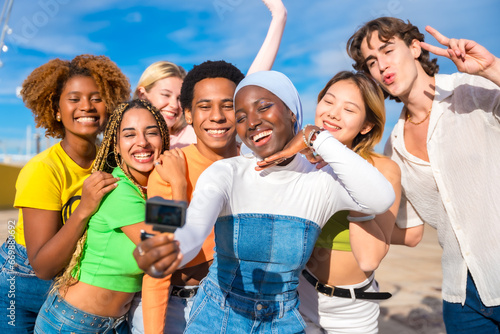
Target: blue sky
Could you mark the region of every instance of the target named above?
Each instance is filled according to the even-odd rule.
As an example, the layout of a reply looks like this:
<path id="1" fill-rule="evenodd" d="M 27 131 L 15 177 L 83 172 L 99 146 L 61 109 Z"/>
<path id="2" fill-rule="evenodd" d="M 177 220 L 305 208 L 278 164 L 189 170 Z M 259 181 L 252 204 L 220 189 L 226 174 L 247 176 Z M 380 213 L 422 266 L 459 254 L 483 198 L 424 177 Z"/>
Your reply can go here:
<path id="1" fill-rule="evenodd" d="M 143 70 L 150 64 L 159 60 L 169 60 L 189 69 L 202 61 L 223 59 L 237 65 L 245 74 L 265 37 L 271 17 L 265 5 L 259 0 L 176 0 L 74 0 L 15 0 L 9 24 L 13 32 L 5 40 L 9 50 L 0 54 L 3 65 L 0 69 L 0 153 L 25 154 L 27 126 L 31 126 L 31 154 L 35 151 L 33 136 L 38 131 L 44 139 L 42 130 L 35 128 L 31 111 L 25 108 L 16 91 L 28 74 L 35 68 L 53 58 L 70 59 L 81 53 L 103 54 L 111 58 L 126 73 L 134 89 Z M 337 1 L 331 0 L 283 0 L 288 10 L 288 21 L 280 50 L 273 69 L 286 73 L 296 85 L 303 101 L 306 123 L 313 123 L 316 96 L 329 78 L 339 71 L 353 68 L 345 52 L 346 41 L 360 24 L 380 16 L 393 16 L 409 20 L 422 29 L 429 24 L 448 37 L 473 39 L 488 48 L 495 56 L 500 56 L 500 0 L 453 1 L 429 0 L 387 0 L 382 1 L 352 0 Z M 387 101 L 388 122 L 383 144 L 399 115 L 401 106 Z M 455 69 L 452 61 L 439 59 L 440 73 L 454 73 Z M 435 40 L 426 33 L 426 41 L 438 45 Z M 42 149 L 55 141 L 42 140 Z"/>

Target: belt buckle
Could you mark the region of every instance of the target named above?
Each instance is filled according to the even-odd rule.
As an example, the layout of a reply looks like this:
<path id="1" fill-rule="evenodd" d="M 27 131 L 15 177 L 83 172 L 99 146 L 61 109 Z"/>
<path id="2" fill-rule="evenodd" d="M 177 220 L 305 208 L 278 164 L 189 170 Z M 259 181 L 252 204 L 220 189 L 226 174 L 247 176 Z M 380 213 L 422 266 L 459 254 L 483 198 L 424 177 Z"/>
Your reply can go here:
<path id="1" fill-rule="evenodd" d="M 190 289 L 189 292 L 189 297 L 186 298 L 192 298 L 194 295 L 195 297 L 196 291 L 195 289 Z"/>
<path id="2" fill-rule="evenodd" d="M 327 284 L 322 284 L 318 281 L 317 281 L 315 285 L 315 289 L 320 293 L 326 296 L 333 297 L 334 293 L 335 287 Z M 331 289 L 331 293 L 328 293 L 318 290 L 318 288 L 320 284 L 321 284 L 322 287 L 330 288 Z"/>

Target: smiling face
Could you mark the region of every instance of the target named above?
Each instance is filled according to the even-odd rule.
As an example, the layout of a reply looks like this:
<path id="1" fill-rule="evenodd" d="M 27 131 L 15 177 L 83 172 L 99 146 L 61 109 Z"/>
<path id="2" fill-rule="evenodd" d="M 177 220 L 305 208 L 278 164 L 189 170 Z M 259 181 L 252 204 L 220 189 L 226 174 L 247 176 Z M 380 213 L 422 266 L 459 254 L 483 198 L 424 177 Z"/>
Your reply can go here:
<path id="1" fill-rule="evenodd" d="M 369 41 L 365 38 L 361 45 L 361 51 L 371 75 L 380 85 L 383 89 L 391 95 L 397 97 L 408 95 L 417 77 L 419 67 L 421 66 L 418 60 L 421 51 L 419 42 L 415 39 L 408 47 L 402 39 L 396 36 L 385 42 L 380 40 L 378 32 L 374 30 Z"/>
<path id="2" fill-rule="evenodd" d="M 265 158 L 283 149 L 286 144 L 294 137 L 294 119 L 293 114 L 277 96 L 262 87 L 248 85 L 242 88 L 237 93 L 235 102 L 236 118 L 237 123 L 236 128 L 238 134 L 247 147 L 251 149 L 258 157 Z"/>
<path id="3" fill-rule="evenodd" d="M 192 124 L 197 137 L 197 147 L 201 154 L 214 161 L 224 157 L 234 156 L 237 150 L 236 139 L 233 97 L 236 86 L 234 82 L 225 78 L 207 78 L 196 83 L 194 87 L 193 98 L 191 105 L 192 109 L 185 109 L 185 114 L 187 122 Z"/>
<path id="4" fill-rule="evenodd" d="M 318 127 L 322 127 L 329 131 L 334 137 L 348 147 L 352 148 L 353 141 L 359 133 L 366 134 L 372 129 L 373 125 L 366 121 L 366 107 L 360 90 L 356 84 L 350 80 L 342 80 L 332 84 L 323 97 L 319 102 L 316 109 L 315 123 Z"/>
<path id="5" fill-rule="evenodd" d="M 133 108 L 128 110 L 124 113 L 118 134 L 117 143 L 117 150 L 123 160 L 122 168 L 130 173 L 131 176 L 140 184 L 144 186 L 147 184 L 147 179 L 154 166 L 154 160 L 157 159 L 162 152 L 162 140 L 160 131 L 157 123 L 151 112 L 146 109 Z"/>
<path id="6" fill-rule="evenodd" d="M 108 119 L 105 103 L 93 78 L 85 76 L 75 76 L 68 80 L 62 90 L 56 115 L 60 117 L 65 129 L 65 139 L 72 136 L 85 137 L 91 137 L 95 138 L 99 132 L 103 130 Z"/>
<path id="7" fill-rule="evenodd" d="M 166 122 L 169 129 L 169 131 L 182 115 L 182 111 L 179 99 L 181 87 L 183 80 L 178 77 L 167 77 L 156 82 L 148 92 L 142 87 L 139 88 L 139 98 L 147 100 L 161 112 Z"/>

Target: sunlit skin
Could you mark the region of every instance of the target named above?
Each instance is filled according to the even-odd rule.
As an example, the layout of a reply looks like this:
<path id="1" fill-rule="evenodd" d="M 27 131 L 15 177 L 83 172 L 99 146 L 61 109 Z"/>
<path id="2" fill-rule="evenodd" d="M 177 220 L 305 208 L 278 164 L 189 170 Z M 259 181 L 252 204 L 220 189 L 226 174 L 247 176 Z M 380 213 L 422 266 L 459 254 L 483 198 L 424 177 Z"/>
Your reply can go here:
<path id="1" fill-rule="evenodd" d="M 386 42 L 380 40 L 378 32 L 374 31 L 369 42 L 366 38 L 361 45 L 361 51 L 364 57 L 371 76 L 378 82 L 383 89 L 393 96 L 401 97 L 408 96 L 414 87 L 416 79 L 423 71 L 418 61 L 421 51 L 419 40 L 414 40 L 408 47 L 400 37 L 394 37 Z"/>
<path id="2" fill-rule="evenodd" d="M 191 108 L 185 108 L 186 121 L 192 125 L 198 139 L 196 144 L 197 148 L 202 155 L 214 161 L 224 158 L 235 156 L 237 152 L 234 108 L 233 97 L 236 86 L 234 82 L 225 78 L 207 78 L 195 83 Z"/>
<path id="3" fill-rule="evenodd" d="M 154 161 L 159 157 L 162 152 L 162 140 L 160 131 L 157 123 L 151 112 L 146 109 L 133 108 L 125 112 L 119 129 L 117 148 L 123 161 L 122 168 L 130 173 L 130 174 L 140 185 L 147 186 L 147 179 L 154 166 Z"/>
<path id="4" fill-rule="evenodd" d="M 143 186 L 147 185 L 147 179 L 154 166 L 154 162 L 160 159 L 163 141 L 157 122 L 149 110 L 140 108 L 131 108 L 124 113 L 119 129 L 116 148 L 123 162 L 121 168 L 129 173 L 136 182 Z M 135 293 L 111 290 L 78 281 L 76 284 L 69 286 L 65 295 L 61 289 L 60 292 L 66 301 L 85 312 L 97 314 L 101 316 L 119 317 L 128 312 Z M 143 221 L 121 227 L 121 231 L 135 244 L 140 243 L 140 231 L 144 230 L 149 233 L 153 233 L 151 225 L 146 225 Z M 177 258 L 178 254 L 177 245 L 173 243 L 169 247 L 171 255 L 170 260 Z M 179 198 L 178 186 L 172 183 L 173 198 L 177 200 L 185 200 L 185 198 Z M 185 188 L 185 177 L 178 177 L 179 171 L 172 171 L 173 177 L 183 183 L 181 188 Z M 161 163 L 167 168 L 172 167 L 163 156 Z"/>
<path id="5" fill-rule="evenodd" d="M 63 226 L 61 211 L 48 210 L 26 207 L 22 208 L 23 214 L 24 232 L 29 260 L 38 277 L 47 280 L 51 279 L 65 268 L 74 251 L 74 247 L 86 227 L 88 219 L 96 210 L 103 196 L 116 187 L 117 179 L 108 173 L 96 172 L 89 175 L 83 183 L 81 195 L 81 201 Z M 91 167 L 96 155 L 96 137 L 105 127 L 108 117 L 106 105 L 93 78 L 86 76 L 75 76 L 66 81 L 62 89 L 54 117 L 60 118 L 64 128 L 64 137 L 61 142 L 61 146 L 67 155 L 82 168 L 86 169 Z"/>
<path id="6" fill-rule="evenodd" d="M 326 93 L 317 105 L 315 119 L 315 125 L 323 128 L 328 131 L 338 140 L 348 147 L 352 149 L 353 141 L 359 133 L 366 134 L 372 129 L 373 125 L 366 121 L 366 107 L 360 90 L 356 84 L 350 80 L 341 80 L 330 86 Z M 361 282 L 371 275 L 372 270 L 362 271 L 357 261 L 353 252 L 349 252 L 315 247 L 312 255 L 307 265 L 310 271 L 322 282 L 334 285 L 348 285 Z M 350 226 L 353 230 L 357 226 Z"/>
<path id="7" fill-rule="evenodd" d="M 285 146 L 294 136 L 294 119 L 293 114 L 277 96 L 262 87 L 254 86 L 245 86 L 237 93 L 235 103 L 236 107 L 235 111 L 237 124 L 236 127 L 238 134 L 246 146 L 252 150 L 259 158 L 266 158 L 277 152 L 281 151 Z"/>
<path id="8" fill-rule="evenodd" d="M 93 78 L 85 76 L 75 76 L 67 81 L 61 93 L 56 117 L 60 117 L 65 129 L 64 140 L 60 143 L 69 156 L 84 167 L 89 167 L 91 162 L 95 157 L 95 146 L 94 144 L 97 134 L 101 132 L 104 128 L 108 119 L 105 101 L 103 100 L 98 87 Z M 89 155 L 88 159 L 79 159 L 72 149 L 70 142 L 80 143 L 89 146 Z"/>
<path id="9" fill-rule="evenodd" d="M 147 100 L 161 112 L 166 122 L 169 129 L 170 130 L 182 115 L 182 111 L 179 99 L 180 95 L 180 92 L 183 80 L 178 77 L 169 77 L 157 81 L 148 92 L 142 87 L 139 88 L 139 98 Z"/>
<path id="10" fill-rule="evenodd" d="M 364 102 L 360 91 L 356 84 L 349 80 L 344 80 L 335 83 L 329 88 L 325 95 L 318 104 L 316 109 L 315 124 L 319 127 L 321 127 L 328 131 L 338 140 L 350 148 L 352 148 L 353 141 L 359 133 L 364 134 L 368 133 L 372 129 L 372 124 L 366 121 L 366 111 Z"/>

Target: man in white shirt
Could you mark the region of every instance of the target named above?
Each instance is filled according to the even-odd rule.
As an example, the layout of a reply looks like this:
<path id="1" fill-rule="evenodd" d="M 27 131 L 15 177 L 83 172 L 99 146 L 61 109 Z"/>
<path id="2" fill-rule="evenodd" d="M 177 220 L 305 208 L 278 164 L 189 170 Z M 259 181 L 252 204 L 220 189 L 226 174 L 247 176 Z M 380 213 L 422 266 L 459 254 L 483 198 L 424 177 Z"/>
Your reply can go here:
<path id="1" fill-rule="evenodd" d="M 500 234 L 500 178 L 498 174 L 500 167 L 500 60 L 474 41 L 449 39 L 430 27 L 425 29 L 446 48 L 435 47 L 423 42 L 424 37 L 415 26 L 398 19 L 386 17 L 368 22 L 349 39 L 347 49 L 349 54 L 355 61 L 354 67 L 371 75 L 384 90 L 386 95 L 404 104 L 400 118 L 386 146 L 386 154 L 398 163 L 402 172 L 403 195 L 397 221 L 398 227 L 406 230 L 408 243 L 419 241 L 423 232 L 423 223 L 426 222 L 438 230 L 439 241 L 443 249 L 443 316 L 448 333 L 499 333 L 500 315 L 500 245 L 496 237 Z M 438 68 L 435 60 L 430 60 L 429 52 L 452 59 L 461 73 L 450 75 L 436 75 Z"/>

